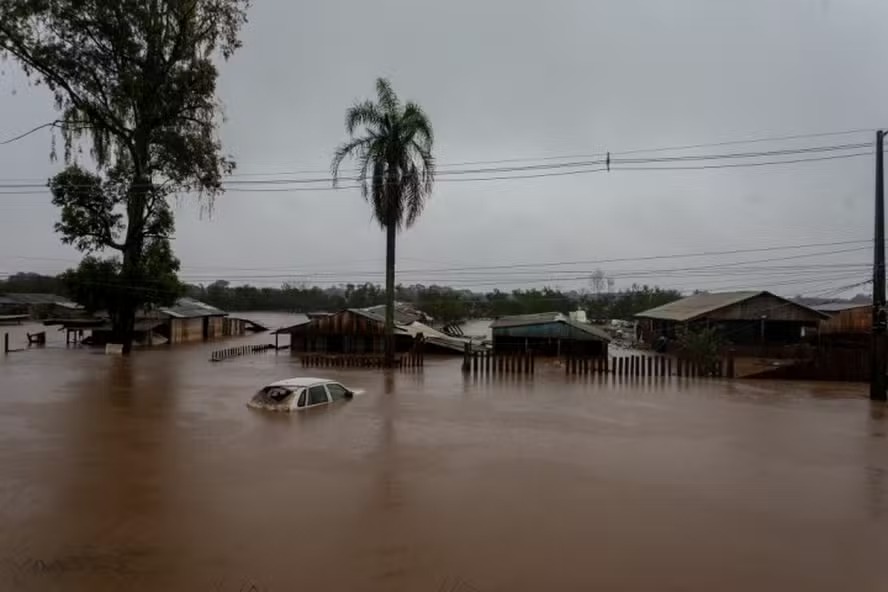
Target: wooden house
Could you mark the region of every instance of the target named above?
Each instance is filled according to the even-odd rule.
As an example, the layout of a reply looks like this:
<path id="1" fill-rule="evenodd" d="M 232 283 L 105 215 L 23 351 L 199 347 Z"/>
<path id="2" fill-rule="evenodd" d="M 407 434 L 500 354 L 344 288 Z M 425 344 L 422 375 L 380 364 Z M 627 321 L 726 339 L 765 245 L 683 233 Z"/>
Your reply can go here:
<path id="1" fill-rule="evenodd" d="M 741 291 L 743 292 L 700 293 L 638 314 L 640 339 L 650 344 L 661 338 L 672 340 L 678 337 L 682 331 L 714 327 L 728 343 L 740 346 L 782 346 L 800 343 L 816 332 L 821 322 L 828 318 L 826 314 L 766 291 Z"/>
<path id="2" fill-rule="evenodd" d="M 378 307 L 361 309 L 346 309 L 336 313 L 310 318 L 303 322 L 278 330 L 276 334 L 287 334 L 290 338 L 290 348 L 293 353 L 380 354 L 384 351 L 385 322 L 384 311 Z M 395 348 L 398 353 L 411 351 L 421 334 L 426 352 L 455 354 L 463 352 L 468 339 L 449 336 L 415 320 L 418 316 L 396 313 L 395 324 Z"/>

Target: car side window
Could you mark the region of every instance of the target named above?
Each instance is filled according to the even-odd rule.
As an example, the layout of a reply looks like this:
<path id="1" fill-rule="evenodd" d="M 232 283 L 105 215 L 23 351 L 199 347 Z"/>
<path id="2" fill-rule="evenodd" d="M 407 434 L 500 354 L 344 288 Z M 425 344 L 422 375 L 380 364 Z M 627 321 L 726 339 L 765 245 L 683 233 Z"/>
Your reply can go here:
<path id="1" fill-rule="evenodd" d="M 306 391 L 303 389 L 301 392 L 298 400 L 297 407 L 305 407 L 306 403 Z"/>
<path id="2" fill-rule="evenodd" d="M 331 383 L 326 385 L 327 390 L 330 394 L 332 400 L 335 401 L 341 400 L 347 398 L 348 392 L 342 385 L 335 383 Z"/>
<path id="3" fill-rule="evenodd" d="M 315 405 L 329 402 L 328 401 L 327 393 L 322 385 L 318 385 L 309 388 L 309 405 Z"/>

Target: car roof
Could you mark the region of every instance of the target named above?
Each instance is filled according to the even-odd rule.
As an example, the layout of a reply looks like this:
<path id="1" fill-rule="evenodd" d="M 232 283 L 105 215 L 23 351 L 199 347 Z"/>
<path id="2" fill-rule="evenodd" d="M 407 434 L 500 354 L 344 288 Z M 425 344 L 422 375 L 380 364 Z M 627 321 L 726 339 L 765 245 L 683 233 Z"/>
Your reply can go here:
<path id="1" fill-rule="evenodd" d="M 294 378 L 286 379 L 274 382 L 267 386 L 280 386 L 298 388 L 310 387 L 314 385 L 335 382 L 337 382 L 329 379 L 310 377 L 296 377 Z"/>

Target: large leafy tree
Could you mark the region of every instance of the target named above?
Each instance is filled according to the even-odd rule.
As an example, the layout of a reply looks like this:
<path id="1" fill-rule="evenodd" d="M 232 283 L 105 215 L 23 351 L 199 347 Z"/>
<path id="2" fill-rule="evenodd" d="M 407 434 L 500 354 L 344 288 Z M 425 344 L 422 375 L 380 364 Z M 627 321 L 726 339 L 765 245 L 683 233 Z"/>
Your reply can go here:
<path id="1" fill-rule="evenodd" d="M 94 212 L 82 207 L 78 219 L 62 219 L 63 235 L 81 249 L 112 248 L 120 252 L 119 275 L 121 288 L 114 299 L 114 328 L 127 353 L 131 348 L 136 310 L 145 303 L 145 295 L 150 293 L 158 250 L 167 249 L 172 217 L 165 201 L 172 195 L 190 192 L 212 199 L 222 192 L 222 179 L 235 165 L 222 154 L 217 132 L 220 109 L 215 95 L 218 58 L 228 59 L 239 46 L 238 33 L 246 18 L 249 0 L 3 0 L 0 4 L 0 56 L 14 58 L 32 80 L 50 89 L 60 118 L 50 124 L 60 129 L 68 162 L 86 145 L 102 177 L 101 187 L 112 191 L 89 198 L 104 206 L 102 200 L 114 200 L 120 207 L 110 219 L 104 207 Z"/>
<path id="2" fill-rule="evenodd" d="M 356 178 L 361 187 L 362 193 L 373 209 L 373 216 L 386 232 L 386 279 L 385 364 L 391 367 L 394 363 L 394 317 L 396 234 L 403 228 L 409 227 L 416 221 L 432 191 L 435 173 L 435 161 L 432 153 L 433 132 L 430 120 L 420 106 L 412 102 L 401 103 L 388 80 L 381 78 L 376 82 L 377 102 L 368 100 L 357 103 L 346 111 L 346 129 L 350 139 L 336 150 L 331 166 L 335 186 L 340 179 L 340 167 L 347 158 L 355 158 L 358 166 Z"/>
<path id="3" fill-rule="evenodd" d="M 142 305 L 169 305 L 183 290 L 176 277 L 180 265 L 170 249 L 170 240 L 174 227 L 174 219 L 169 204 L 155 193 L 145 212 L 144 237 L 139 282 L 133 285 L 131 275 L 124 274 L 120 255 L 125 251 L 123 236 L 126 230 L 124 213 L 128 194 L 125 180 L 112 179 L 106 180 L 77 166 L 69 166 L 50 181 L 53 203 L 60 208 L 61 216 L 55 228 L 65 242 L 88 254 L 77 269 L 70 270 L 61 276 L 68 292 L 91 312 L 101 310 L 109 312 L 113 328 L 125 325 L 121 304 L 131 299 Z M 104 259 L 95 256 L 106 251 L 117 251 L 119 255 Z"/>

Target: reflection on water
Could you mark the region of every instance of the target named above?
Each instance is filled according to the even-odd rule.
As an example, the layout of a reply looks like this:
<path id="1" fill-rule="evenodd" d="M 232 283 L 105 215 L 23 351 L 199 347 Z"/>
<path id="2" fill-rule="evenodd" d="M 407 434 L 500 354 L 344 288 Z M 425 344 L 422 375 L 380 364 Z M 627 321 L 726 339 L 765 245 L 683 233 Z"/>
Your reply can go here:
<path id="1" fill-rule="evenodd" d="M 884 559 L 888 546 L 885 511 L 888 470 L 888 421 L 884 406 L 870 406 L 863 387 L 847 386 L 563 376 L 561 371 L 541 365 L 534 377 L 463 377 L 457 360 L 429 358 L 422 373 L 326 369 L 306 372 L 285 353 L 269 353 L 212 364 L 207 360 L 214 343 L 142 351 L 128 360 L 63 346 L 18 353 L 0 363 L 0 590 L 226 590 L 438 590 L 444 581 L 477 590 L 878 590 L 888 588 Z M 244 405 L 259 385 L 304 373 L 321 374 L 368 392 L 348 402 L 291 414 L 260 413 Z M 267 342 L 268 334 L 234 342 Z M 280 327 L 287 318 L 259 319 Z"/>

